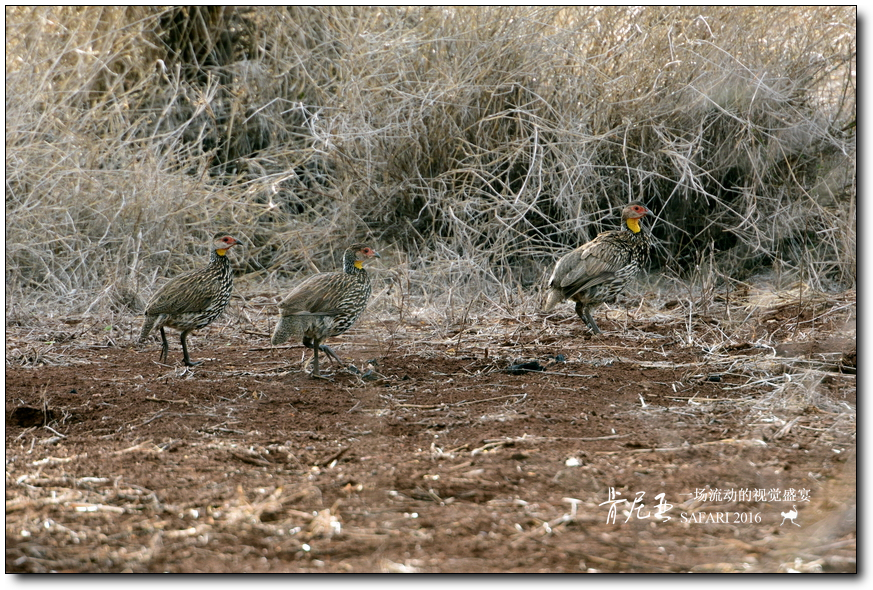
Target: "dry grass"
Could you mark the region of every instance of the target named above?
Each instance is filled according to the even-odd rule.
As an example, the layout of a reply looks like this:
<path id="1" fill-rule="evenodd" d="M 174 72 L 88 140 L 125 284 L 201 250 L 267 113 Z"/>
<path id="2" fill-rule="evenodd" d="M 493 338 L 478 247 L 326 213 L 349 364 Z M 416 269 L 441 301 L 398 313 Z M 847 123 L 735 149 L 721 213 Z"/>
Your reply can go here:
<path id="1" fill-rule="evenodd" d="M 251 245 L 237 254 L 240 273 L 275 290 L 278 277 L 333 265 L 349 237 L 370 239 L 392 254 L 405 295 L 428 307 L 499 301 L 516 306 L 520 292 L 529 296 L 556 255 L 616 223 L 615 207 L 641 196 L 657 214 L 653 230 L 660 244 L 655 267 L 683 285 L 708 280 L 716 287 L 769 268 L 784 282 L 800 280 L 821 291 L 852 287 L 855 280 L 855 11 L 845 8 L 541 8 L 216 8 L 6 7 L 6 273 L 8 317 L 45 309 L 75 313 L 136 311 L 157 280 L 203 262 L 203 245 L 216 230 L 234 233 Z"/>
<path id="2" fill-rule="evenodd" d="M 209 331 L 242 348 L 272 332 L 275 296 L 305 273 L 335 269 L 348 241 L 370 240 L 384 258 L 370 267 L 375 290 L 365 318 L 343 338 L 348 349 L 363 340 L 384 352 L 436 359 L 467 354 L 486 359 L 491 372 L 559 345 L 582 374 L 617 360 L 652 370 L 676 370 L 675 399 L 627 409 L 629 414 L 662 414 L 675 424 L 708 425 L 735 420 L 743 426 L 735 438 L 696 441 L 696 445 L 784 444 L 790 432 L 809 432 L 855 456 L 855 390 L 856 179 L 855 122 L 856 15 L 853 7 L 348 7 L 228 8 L 6 7 L 6 367 L 80 363 L 75 348 L 126 346 L 138 327 L 137 311 L 163 279 L 206 263 L 206 246 L 217 231 L 230 232 L 247 244 L 231 253 L 237 271 L 235 299 Z M 317 488 L 239 488 L 238 496 L 206 508 L 195 502 L 178 505 L 170 526 L 155 493 L 143 487 L 119 485 L 114 474 L 70 475 L 85 454 L 55 459 L 52 449 L 64 434 L 53 430 L 37 460 L 26 451 L 27 473 L 6 482 L 17 494 L 7 502 L 7 530 L 63 547 L 101 538 L 103 524 L 123 518 L 127 529 L 79 559 L 56 552 L 31 561 L 46 570 L 150 566 L 167 548 L 197 551 L 204 534 L 276 539 L 295 557 L 310 539 L 338 534 L 339 543 L 380 545 L 396 527 L 365 528 L 362 512 L 321 506 Z M 550 316 L 538 313 L 541 282 L 562 252 L 618 224 L 617 207 L 640 198 L 656 213 L 649 224 L 658 243 L 651 275 L 630 287 L 627 297 L 597 310 L 623 332 L 620 346 L 567 336 L 577 325 L 568 305 Z M 808 570 L 833 552 L 833 536 L 854 559 L 854 543 L 824 529 L 797 542 L 779 563 L 761 562 L 758 571 Z M 522 546 L 576 521 L 576 505 L 532 508 L 542 525 L 519 532 L 512 542 Z M 526 393 L 514 386 L 497 391 L 507 401 L 489 415 L 471 414 L 467 398 L 452 407 L 456 420 L 514 420 Z M 421 448 L 419 459 L 435 463 L 526 440 L 520 435 L 457 448 Z M 285 445 L 209 448 L 232 461 L 261 465 L 267 451 L 298 461 Z M 366 410 L 429 421 L 433 409 L 398 397 L 375 400 Z M 830 510 L 845 527 L 842 503 L 853 506 L 855 472 L 846 470 Z M 150 460 L 169 450 L 147 440 L 112 455 Z M 294 353 L 243 367 L 271 378 L 286 368 Z M 699 385 L 716 376 L 724 379 L 716 397 L 701 398 Z M 382 571 L 415 571 L 421 564 L 385 559 Z M 663 353 L 669 350 L 705 352 L 684 363 Z M 78 515 L 91 518 L 74 531 L 61 523 Z M 614 452 L 616 465 L 641 449 Z M 58 517 L 37 523 L 42 508 Z"/>

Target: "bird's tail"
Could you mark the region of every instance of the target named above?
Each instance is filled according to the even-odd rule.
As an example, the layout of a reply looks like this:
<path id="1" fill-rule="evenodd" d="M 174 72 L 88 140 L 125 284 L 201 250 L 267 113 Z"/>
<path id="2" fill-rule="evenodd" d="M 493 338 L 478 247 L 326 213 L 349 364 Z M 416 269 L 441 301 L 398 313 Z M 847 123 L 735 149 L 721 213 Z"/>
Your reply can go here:
<path id="1" fill-rule="evenodd" d="M 155 315 L 146 315 L 142 327 L 138 343 L 143 343 L 151 331 L 159 316 Z"/>
<path id="2" fill-rule="evenodd" d="M 549 289 L 545 302 L 542 308 L 544 312 L 548 312 L 552 310 L 557 304 L 564 300 L 563 294 L 559 291 L 555 289 Z"/>
<path id="3" fill-rule="evenodd" d="M 282 316 L 274 331 L 271 340 L 272 345 L 276 345 L 286 342 L 292 335 L 312 335 L 325 334 L 329 333 L 333 320 L 332 314 L 326 313 L 318 313 L 298 312 L 296 313 Z"/>
<path id="4" fill-rule="evenodd" d="M 271 341 L 272 345 L 277 345 L 286 342 L 289 338 L 295 332 L 294 328 L 296 323 L 293 316 L 282 316 L 275 329 L 272 336 Z"/>

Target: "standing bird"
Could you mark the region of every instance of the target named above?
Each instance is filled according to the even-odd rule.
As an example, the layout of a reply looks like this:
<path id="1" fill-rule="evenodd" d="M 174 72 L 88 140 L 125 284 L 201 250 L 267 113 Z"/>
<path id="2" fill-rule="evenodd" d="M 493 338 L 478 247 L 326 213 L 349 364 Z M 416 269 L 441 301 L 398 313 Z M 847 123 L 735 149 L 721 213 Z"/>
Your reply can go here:
<path id="1" fill-rule="evenodd" d="M 604 302 L 613 300 L 624 288 L 629 279 L 636 275 L 649 262 L 650 236 L 640 227 L 640 219 L 650 212 L 644 205 L 632 202 L 623 209 L 621 217 L 625 229 L 602 232 L 592 240 L 563 256 L 557 263 L 548 283 L 549 293 L 543 310 L 547 312 L 566 299 L 576 302 L 575 311 L 595 334 L 601 333 L 590 312 L 592 308 Z"/>
<path id="2" fill-rule="evenodd" d="M 363 262 L 372 258 L 382 258 L 375 250 L 364 244 L 353 244 L 346 249 L 343 255 L 343 272 L 320 273 L 309 277 L 294 288 L 278 305 L 281 312 L 281 318 L 274 331 L 271 341 L 273 345 L 281 344 L 293 335 L 302 336 L 303 345 L 314 350 L 313 377 L 319 377 L 319 350 L 324 351 L 333 361 L 342 362 L 331 348 L 322 343 L 326 338 L 342 334 L 352 326 L 364 310 L 371 294 L 371 287 L 368 274 L 363 267 Z"/>
<path id="3" fill-rule="evenodd" d="M 187 347 L 187 335 L 193 330 L 205 327 L 217 318 L 223 311 L 230 300 L 233 282 L 232 269 L 226 253 L 232 247 L 241 243 L 233 237 L 226 235 L 215 240 L 208 265 L 180 275 L 165 283 L 153 296 L 147 305 L 139 342 L 142 343 L 155 326 L 159 327 L 162 340 L 162 350 L 159 362 L 166 362 L 168 351 L 168 344 L 164 327 L 171 327 L 179 330 L 185 365 L 191 367 L 199 364 L 203 361 L 191 362 Z"/>

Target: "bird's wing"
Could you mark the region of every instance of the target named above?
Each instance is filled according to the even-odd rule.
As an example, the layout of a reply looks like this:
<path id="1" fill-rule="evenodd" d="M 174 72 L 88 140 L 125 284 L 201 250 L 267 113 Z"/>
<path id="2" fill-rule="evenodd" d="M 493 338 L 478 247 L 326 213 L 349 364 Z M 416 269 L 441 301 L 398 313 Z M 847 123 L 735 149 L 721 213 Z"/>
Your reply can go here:
<path id="1" fill-rule="evenodd" d="M 591 241 L 565 256 L 559 263 L 556 273 L 557 285 L 566 293 L 577 292 L 610 281 L 618 270 L 628 263 L 623 249 L 610 248 L 609 240 L 615 237 L 612 232 L 604 232 Z"/>
<path id="2" fill-rule="evenodd" d="M 216 295 L 216 289 L 214 284 L 210 282 L 197 280 L 198 271 L 194 271 L 175 277 L 163 285 L 152 298 L 147 307 L 147 314 L 180 313 L 198 312 L 205 310 Z M 173 296 L 178 293 L 185 295 Z"/>
<path id="3" fill-rule="evenodd" d="M 341 273 L 320 273 L 307 278 L 295 287 L 278 305 L 283 315 L 308 314 L 330 315 L 337 313 L 336 288 L 337 282 L 342 280 L 343 276 Z"/>

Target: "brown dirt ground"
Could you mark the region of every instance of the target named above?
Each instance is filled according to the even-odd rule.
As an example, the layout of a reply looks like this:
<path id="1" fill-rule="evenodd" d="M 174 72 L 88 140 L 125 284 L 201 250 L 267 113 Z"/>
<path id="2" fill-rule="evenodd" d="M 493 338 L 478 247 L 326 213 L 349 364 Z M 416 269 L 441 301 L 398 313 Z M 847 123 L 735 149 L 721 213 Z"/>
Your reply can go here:
<path id="1" fill-rule="evenodd" d="M 194 370 L 183 369 L 176 332 L 171 332 L 170 365 L 159 365 L 157 340 L 139 348 L 79 318 L 44 320 L 37 329 L 7 321 L 6 412 L 6 572 L 522 572 L 855 571 L 855 419 L 854 335 L 844 336 L 845 306 L 831 305 L 802 312 L 776 307 L 755 314 L 730 338 L 720 337 L 718 314 L 687 321 L 668 304 L 628 330 L 619 309 L 601 321 L 603 336 L 589 336 L 568 306 L 554 317 L 492 318 L 439 330 L 424 322 L 369 319 L 330 343 L 344 359 L 373 373 L 365 377 L 327 365 L 332 377 L 316 381 L 303 372 L 302 346 L 270 348 L 268 314 L 255 318 L 240 310 L 190 338 L 193 359 L 208 359 Z M 809 493 L 806 499 L 738 498 L 741 490 Z M 610 491 L 619 501 L 644 492 L 642 509 L 620 501 L 613 522 L 609 518 Z M 547 370 L 511 375 L 506 367 L 535 359 Z M 660 493 L 671 507 L 660 521 L 654 511 Z M 115 332 L 135 333 L 137 318 L 133 318 Z M 781 516 L 796 506 L 798 527 Z M 733 489 L 735 497 L 712 497 Z"/>

